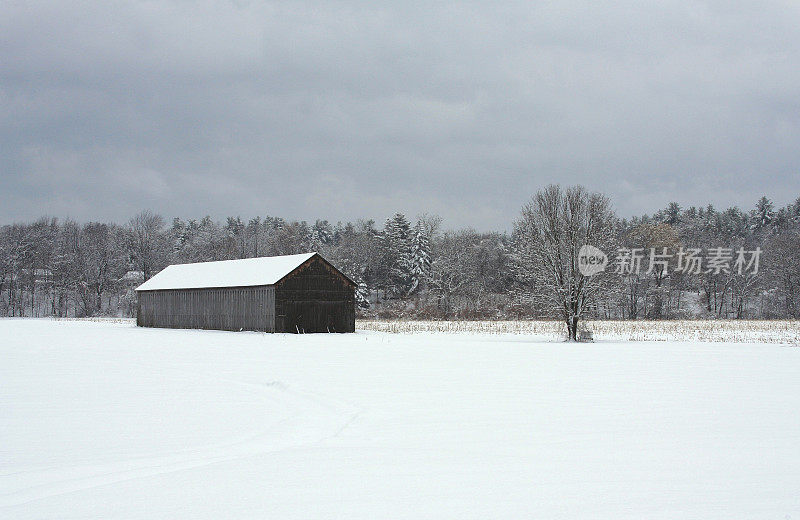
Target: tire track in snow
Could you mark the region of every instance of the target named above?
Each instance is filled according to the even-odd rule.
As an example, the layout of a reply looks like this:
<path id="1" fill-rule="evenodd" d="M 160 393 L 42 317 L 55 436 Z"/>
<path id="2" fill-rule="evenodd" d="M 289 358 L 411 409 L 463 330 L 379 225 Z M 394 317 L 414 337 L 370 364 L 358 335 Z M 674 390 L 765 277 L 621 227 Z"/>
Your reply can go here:
<path id="1" fill-rule="evenodd" d="M 45 482 L 0 495 L 0 508 L 9 508 L 52 497 L 137 479 L 145 478 L 292 449 L 316 445 L 338 436 L 360 416 L 364 410 L 349 403 L 334 400 L 312 392 L 295 390 L 280 381 L 270 381 L 263 383 L 246 382 L 178 368 L 135 363 L 145 369 L 171 372 L 194 379 L 203 379 L 241 386 L 263 396 L 265 391 L 277 397 L 291 401 L 302 411 L 290 415 L 264 429 L 235 442 L 219 443 L 195 449 L 189 448 L 161 456 L 144 456 L 113 463 L 76 466 L 55 466 L 45 469 L 17 471 L 0 477 L 5 478 L 26 473 Z"/>

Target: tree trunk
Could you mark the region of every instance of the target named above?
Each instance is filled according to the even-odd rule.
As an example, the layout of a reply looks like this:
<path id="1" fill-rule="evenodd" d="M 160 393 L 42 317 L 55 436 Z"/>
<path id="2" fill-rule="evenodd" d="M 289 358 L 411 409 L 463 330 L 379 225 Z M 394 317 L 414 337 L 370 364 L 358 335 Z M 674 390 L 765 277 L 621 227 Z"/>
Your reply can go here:
<path id="1" fill-rule="evenodd" d="M 567 318 L 566 323 L 568 331 L 568 341 L 572 342 L 577 341 L 577 334 L 579 319 L 577 316 L 571 316 L 573 317 Z"/>

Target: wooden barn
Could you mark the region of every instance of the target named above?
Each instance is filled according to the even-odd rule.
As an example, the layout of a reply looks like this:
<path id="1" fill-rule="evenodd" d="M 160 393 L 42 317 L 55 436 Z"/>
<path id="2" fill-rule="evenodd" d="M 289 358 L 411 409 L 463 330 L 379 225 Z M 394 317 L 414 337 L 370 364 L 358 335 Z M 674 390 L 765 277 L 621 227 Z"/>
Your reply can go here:
<path id="1" fill-rule="evenodd" d="M 137 288 L 137 325 L 147 327 L 210 329 L 235 331 L 244 330 L 303 333 L 316 332 L 355 332 L 355 290 L 356 284 L 317 253 L 223 261 L 170 265 Z"/>

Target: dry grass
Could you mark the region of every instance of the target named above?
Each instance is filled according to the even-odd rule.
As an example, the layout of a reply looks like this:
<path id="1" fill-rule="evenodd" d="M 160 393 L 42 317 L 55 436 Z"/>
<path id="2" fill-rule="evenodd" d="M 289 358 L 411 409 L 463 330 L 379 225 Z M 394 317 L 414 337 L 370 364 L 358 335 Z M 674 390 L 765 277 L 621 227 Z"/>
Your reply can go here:
<path id="1" fill-rule="evenodd" d="M 674 320 L 670 321 L 592 321 L 586 323 L 587 328 L 593 332 L 595 340 L 655 341 L 749 342 L 800 345 L 800 320 Z M 563 323 L 554 321 L 399 321 L 359 320 L 356 324 L 357 329 L 396 333 L 468 333 L 491 334 L 521 334 L 541 337 L 550 340 L 562 340 L 566 331 Z"/>
<path id="2" fill-rule="evenodd" d="M 104 323 L 135 324 L 136 320 L 135 318 L 113 317 L 91 317 L 73 318 L 69 318 L 61 317 L 63 318 L 54 317 L 52 318 L 48 318 L 58 321 L 84 321 Z"/>
<path id="3" fill-rule="evenodd" d="M 678 341 L 768 343 L 786 344 L 800 347 L 800 320 L 674 320 L 650 321 L 586 321 L 587 328 L 593 332 L 596 341 Z M 510 334 L 534 336 L 549 341 L 558 341 L 564 339 L 565 329 L 563 323 L 555 321 L 439 321 L 357 320 L 356 329 L 393 333 L 451 333 Z M 95 317 L 91 318 L 52 318 L 56 320 L 135 324 L 134 318 Z"/>

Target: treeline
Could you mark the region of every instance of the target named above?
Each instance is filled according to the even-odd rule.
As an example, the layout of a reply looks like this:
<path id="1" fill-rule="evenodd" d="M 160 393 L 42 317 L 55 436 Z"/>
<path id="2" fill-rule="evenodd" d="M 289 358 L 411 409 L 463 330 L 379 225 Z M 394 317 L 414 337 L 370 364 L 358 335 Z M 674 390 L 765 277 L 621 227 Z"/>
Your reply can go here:
<path id="1" fill-rule="evenodd" d="M 176 218 L 169 223 L 157 214 L 143 212 L 124 225 L 42 218 L 34 222 L 4 225 L 0 230 L 0 316 L 75 317 L 98 315 L 129 316 L 135 315 L 135 287 L 170 263 L 198 262 L 318 251 L 360 284 L 357 292 L 360 315 L 387 318 L 515 319 L 552 317 L 552 309 L 540 307 L 529 296 L 533 282 L 520 251 L 526 229 L 517 222 L 512 233 L 481 233 L 471 229 L 443 230 L 441 218 L 425 214 L 412 221 L 399 212 L 380 225 L 369 219 L 344 223 L 288 221 L 278 217 L 230 218 L 220 223 L 209 217 L 186 221 Z M 603 318 L 800 318 L 800 200 L 779 209 L 763 196 L 749 212 L 735 207 L 720 211 L 711 206 L 682 208 L 675 202 L 650 215 L 629 219 L 613 218 L 616 247 L 642 251 L 642 270 L 610 276 L 588 314 Z M 736 269 L 690 273 L 667 269 L 646 270 L 651 253 L 665 250 L 727 248 L 763 251 L 758 272 L 739 273 Z"/>

